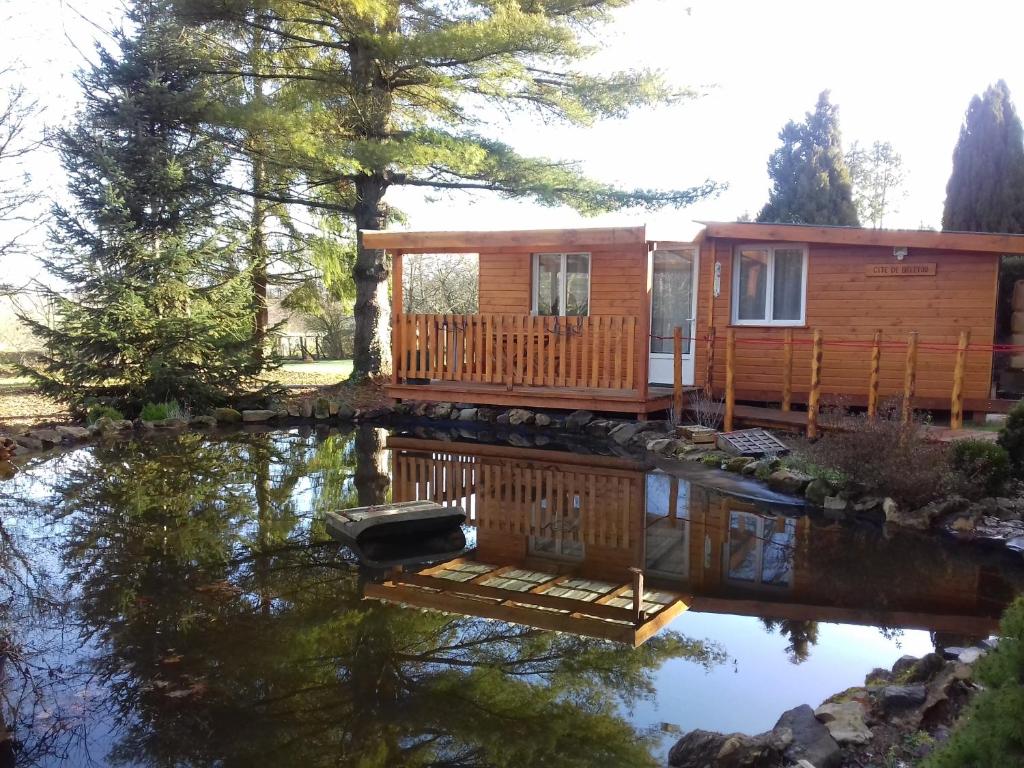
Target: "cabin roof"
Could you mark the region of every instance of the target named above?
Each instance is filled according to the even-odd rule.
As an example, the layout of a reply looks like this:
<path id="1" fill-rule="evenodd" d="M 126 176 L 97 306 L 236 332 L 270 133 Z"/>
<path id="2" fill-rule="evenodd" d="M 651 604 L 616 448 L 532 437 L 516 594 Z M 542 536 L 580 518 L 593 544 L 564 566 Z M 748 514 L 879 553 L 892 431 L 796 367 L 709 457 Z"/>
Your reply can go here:
<path id="1" fill-rule="evenodd" d="M 889 229 L 874 229 L 857 227 L 743 222 L 700 222 L 705 226 L 703 237 L 746 240 L 795 242 L 846 245 L 907 247 L 1006 254 L 1024 254 L 1024 235 L 989 233 Z"/>
<path id="2" fill-rule="evenodd" d="M 368 247 L 411 253 L 418 252 L 472 252 L 505 248 L 558 249 L 573 249 L 600 246 L 637 245 L 646 244 L 646 227 L 606 227 L 524 230 L 412 231 L 385 230 L 377 231 L 362 231 L 363 244 Z"/>

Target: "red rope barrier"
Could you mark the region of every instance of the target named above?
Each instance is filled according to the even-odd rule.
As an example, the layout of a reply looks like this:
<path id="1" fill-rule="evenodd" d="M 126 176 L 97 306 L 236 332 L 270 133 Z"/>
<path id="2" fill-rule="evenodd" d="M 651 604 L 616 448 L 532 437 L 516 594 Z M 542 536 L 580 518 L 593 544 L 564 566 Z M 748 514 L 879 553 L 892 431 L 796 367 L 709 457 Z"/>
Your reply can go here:
<path id="1" fill-rule="evenodd" d="M 1024 354 L 1024 345 L 1004 344 L 972 344 L 966 347 L 967 352 L 989 352 L 993 354 Z M 873 349 L 876 345 L 871 341 L 864 341 L 848 339 L 832 340 L 825 339 L 823 347 L 838 347 L 860 349 Z M 787 342 L 783 339 L 760 338 L 762 339 L 736 337 L 735 342 L 738 346 L 753 346 L 784 347 Z M 959 351 L 959 344 L 954 342 L 923 342 L 918 344 L 919 350 L 955 353 Z M 877 346 L 883 350 L 906 351 L 908 342 L 886 341 Z M 695 342 L 721 341 L 723 337 L 719 336 L 703 335 L 705 336 L 683 336 L 681 340 Z M 794 346 L 813 346 L 813 339 L 793 339 L 790 343 Z M 650 334 L 650 338 L 662 341 L 673 340 L 673 336 Z"/>

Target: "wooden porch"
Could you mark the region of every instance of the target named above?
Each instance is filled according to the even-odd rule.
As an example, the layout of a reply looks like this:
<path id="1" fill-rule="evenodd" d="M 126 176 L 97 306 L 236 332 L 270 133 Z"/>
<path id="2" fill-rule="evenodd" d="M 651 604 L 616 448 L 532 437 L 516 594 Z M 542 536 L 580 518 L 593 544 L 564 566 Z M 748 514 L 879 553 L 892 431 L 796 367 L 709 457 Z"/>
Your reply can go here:
<path id="1" fill-rule="evenodd" d="M 639 351 L 646 355 L 648 330 L 632 315 L 596 315 L 588 317 L 545 317 L 527 314 L 433 315 L 397 313 L 392 318 L 393 374 L 387 393 L 398 400 L 459 400 L 485 405 L 578 409 L 645 414 L 671 407 L 672 388 L 648 386 L 645 366 L 638 364 Z"/>

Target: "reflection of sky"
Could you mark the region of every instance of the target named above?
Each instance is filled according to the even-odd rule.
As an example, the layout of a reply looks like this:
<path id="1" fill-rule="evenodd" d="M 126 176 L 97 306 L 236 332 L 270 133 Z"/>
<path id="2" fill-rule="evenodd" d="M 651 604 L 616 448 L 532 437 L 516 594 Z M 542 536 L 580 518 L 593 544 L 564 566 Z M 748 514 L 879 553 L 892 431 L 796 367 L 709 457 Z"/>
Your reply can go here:
<path id="1" fill-rule="evenodd" d="M 876 628 L 842 624 L 819 624 L 818 641 L 803 664 L 791 664 L 786 653 L 787 637 L 767 631 L 756 618 L 685 611 L 670 628 L 694 639 L 704 638 L 720 644 L 729 661 L 708 671 L 686 660 L 669 661 L 655 676 L 656 700 L 637 703 L 632 718 L 639 728 L 656 727 L 663 722 L 676 726 L 684 732 L 697 728 L 727 732 L 757 733 L 770 729 L 785 710 L 805 703 L 815 708 L 826 698 L 849 687 L 863 684 L 865 675 L 876 667 L 890 667 L 903 654 L 919 656 L 934 650 L 927 631 L 908 630 L 894 640 L 886 639 Z M 667 750 L 677 737 L 666 738 L 663 749 Z"/>

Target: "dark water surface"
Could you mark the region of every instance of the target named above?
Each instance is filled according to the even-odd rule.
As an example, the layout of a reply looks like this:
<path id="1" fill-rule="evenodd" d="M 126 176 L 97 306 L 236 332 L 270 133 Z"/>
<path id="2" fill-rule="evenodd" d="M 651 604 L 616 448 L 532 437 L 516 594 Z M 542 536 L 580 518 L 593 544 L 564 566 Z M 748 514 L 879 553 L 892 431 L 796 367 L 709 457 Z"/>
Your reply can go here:
<path id="1" fill-rule="evenodd" d="M 625 459 L 469 442 L 438 442 L 364 427 L 344 435 L 300 431 L 181 437 L 87 447 L 37 464 L 0 486 L 0 728 L 14 732 L 15 753 L 0 751 L 0 768 L 16 765 L 461 767 L 465 766 L 659 766 L 678 732 L 695 728 L 755 732 L 768 728 L 785 708 L 820 701 L 900 657 L 991 633 L 1002 607 L 1024 588 L 1021 560 L 920 536 L 885 537 L 878 525 L 842 524 L 804 515 L 801 510 L 711 489 L 706 475 L 690 476 Z M 424 498 L 462 506 L 471 514 L 465 550 L 403 573 L 365 567 L 326 534 L 323 514 L 331 509 Z M 644 615 L 633 620 L 631 591 L 638 570 L 644 577 Z M 604 608 L 565 609 L 584 599 Z"/>

